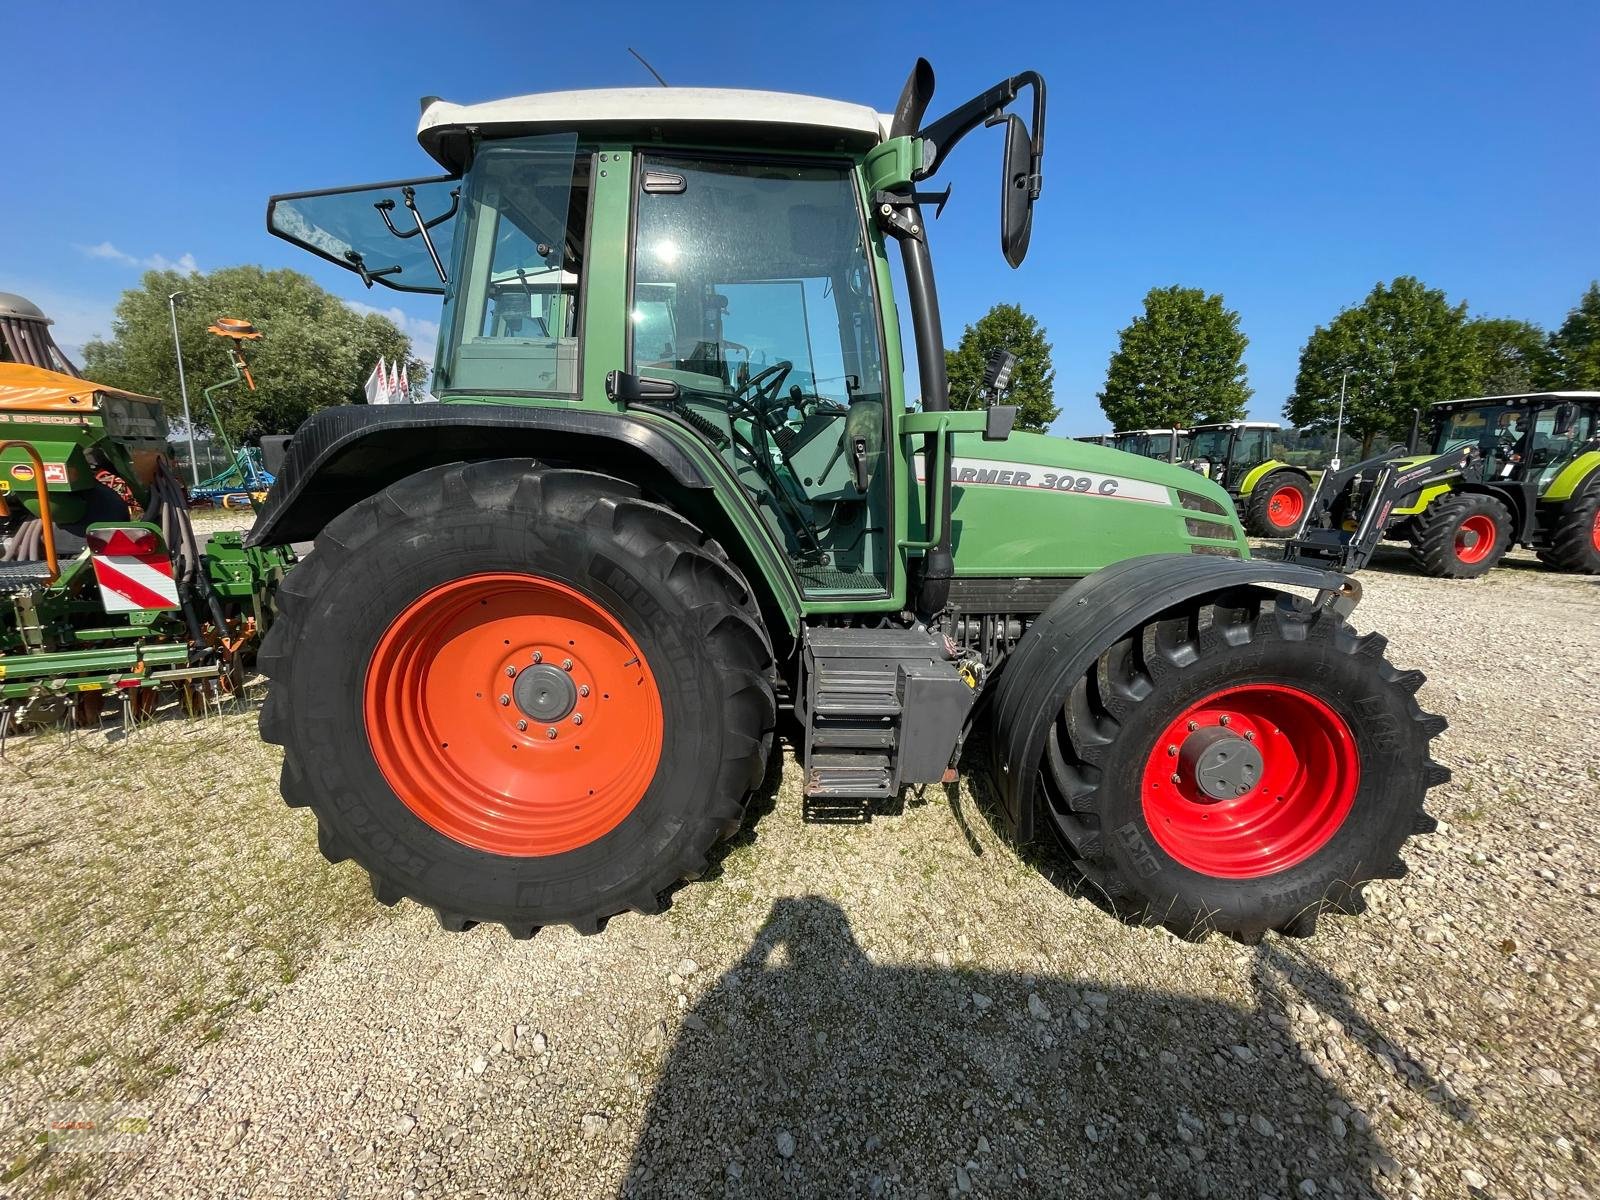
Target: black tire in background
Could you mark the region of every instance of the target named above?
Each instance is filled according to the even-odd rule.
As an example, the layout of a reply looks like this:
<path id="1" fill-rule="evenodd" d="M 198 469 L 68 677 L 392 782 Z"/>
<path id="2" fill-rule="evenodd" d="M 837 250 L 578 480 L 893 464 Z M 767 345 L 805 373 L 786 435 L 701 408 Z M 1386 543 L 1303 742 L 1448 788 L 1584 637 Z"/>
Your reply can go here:
<path id="1" fill-rule="evenodd" d="M 1399 852 L 1407 837 L 1436 827 L 1422 806 L 1427 789 L 1449 779 L 1449 771 L 1429 759 L 1429 744 L 1445 727 L 1445 719 L 1424 713 L 1413 696 L 1425 679 L 1420 671 L 1399 671 L 1386 660 L 1382 635 L 1359 636 L 1332 610 L 1307 611 L 1274 594 L 1253 589 L 1188 603 L 1134 629 L 1108 649 L 1045 720 L 1051 723 L 1039 768 L 1041 821 L 1051 826 L 1072 863 L 1123 918 L 1168 926 L 1186 937 L 1217 931 L 1251 942 L 1268 930 L 1308 937 L 1322 912 L 1356 913 L 1365 908 L 1360 889 L 1373 878 L 1400 878 L 1406 871 Z M 1196 704 L 1229 688 L 1260 685 L 1293 689 L 1324 705 L 1348 728 L 1360 763 L 1351 806 L 1319 849 L 1283 870 L 1251 877 L 1225 877 L 1192 868 L 1166 849 L 1144 794 L 1148 770 L 1173 748 L 1161 745 L 1167 726 Z"/>
<path id="2" fill-rule="evenodd" d="M 661 912 L 668 888 L 705 870 L 712 846 L 740 826 L 747 797 L 765 773 L 775 716 L 773 651 L 748 586 L 718 545 L 681 517 L 614 477 L 520 461 L 449 465 L 405 478 L 331 521 L 277 593 L 280 613 L 258 656 L 271 685 L 260 723 L 263 739 L 285 747 L 280 789 L 289 806 L 313 809 L 322 851 L 333 863 L 351 857 L 369 873 L 376 898 L 391 905 L 406 896 L 432 907 L 447 930 L 492 920 L 521 938 L 552 922 L 594 933 L 621 911 Z M 364 701 L 368 663 L 396 616 L 434 589 L 481 573 L 522 573 L 560 582 L 606 610 L 636 642 L 659 687 L 665 734 L 653 776 L 637 805 L 608 833 L 562 853 L 506 855 L 475 848 L 442 833 L 399 798 L 378 765 L 368 734 Z"/>
<path id="3" fill-rule="evenodd" d="M 1539 558 L 1547 565 L 1560 571 L 1592 575 L 1600 574 L 1600 483 L 1595 483 L 1587 494 L 1569 500 L 1554 526 L 1549 547 L 1539 551 Z"/>
<path id="4" fill-rule="evenodd" d="M 1292 536 L 1301 524 L 1313 490 L 1308 479 L 1295 471 L 1277 470 L 1261 480 L 1252 491 L 1246 502 L 1245 521 L 1247 532 L 1254 536 L 1268 538 L 1280 538 Z M 1274 509 L 1274 500 L 1279 499 L 1279 493 L 1291 490 L 1298 498 L 1298 504 L 1292 507 L 1292 515 L 1282 515 L 1282 510 Z"/>
<path id="5" fill-rule="evenodd" d="M 1465 579 L 1481 576 L 1498 564 L 1510 547 L 1512 525 L 1510 512 L 1499 499 L 1479 493 L 1451 493 L 1437 499 L 1413 520 L 1412 547 L 1418 562 L 1427 574 L 1442 578 Z M 1483 549 L 1484 539 L 1489 539 L 1487 549 Z"/>

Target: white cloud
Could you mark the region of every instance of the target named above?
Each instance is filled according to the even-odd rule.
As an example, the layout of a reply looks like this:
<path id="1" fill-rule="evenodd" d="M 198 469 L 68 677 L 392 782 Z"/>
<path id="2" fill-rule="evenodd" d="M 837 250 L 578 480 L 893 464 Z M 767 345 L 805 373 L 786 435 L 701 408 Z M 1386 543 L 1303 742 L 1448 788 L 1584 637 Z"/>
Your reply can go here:
<path id="1" fill-rule="evenodd" d="M 410 339 L 412 355 L 426 362 L 432 361 L 440 330 L 439 323 L 434 320 L 412 316 L 397 306 L 382 308 L 359 301 L 345 300 L 346 307 L 361 315 L 375 314 L 386 317 L 399 327 Z"/>
<path id="2" fill-rule="evenodd" d="M 76 248 L 88 257 L 112 261 L 128 267 L 178 272 L 184 274 L 199 273 L 198 265 L 192 253 L 184 253 L 174 261 L 159 253 L 141 258 L 123 251 L 107 240 L 91 246 L 79 244 Z"/>

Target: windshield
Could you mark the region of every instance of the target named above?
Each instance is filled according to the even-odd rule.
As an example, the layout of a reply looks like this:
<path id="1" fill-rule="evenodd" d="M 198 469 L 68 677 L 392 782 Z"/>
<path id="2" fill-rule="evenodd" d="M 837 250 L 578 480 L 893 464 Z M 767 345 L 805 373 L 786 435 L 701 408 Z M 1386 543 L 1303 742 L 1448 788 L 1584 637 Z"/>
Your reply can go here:
<path id="1" fill-rule="evenodd" d="M 269 200 L 268 220 L 269 231 L 359 275 L 368 287 L 377 284 L 396 290 L 437 294 L 444 292 L 453 249 L 454 217 L 458 208 L 460 181 L 447 177 L 281 195 Z"/>
<path id="2" fill-rule="evenodd" d="M 1434 451 L 1437 455 L 1470 444 L 1487 454 L 1493 453 L 1501 443 L 1519 441 L 1524 431 L 1524 411 L 1520 406 L 1492 405 L 1448 411 L 1435 416 Z"/>
<path id="3" fill-rule="evenodd" d="M 1190 442 L 1187 457 L 1196 460 L 1204 458 L 1214 462 L 1226 461 L 1234 431 L 1230 426 L 1222 428 L 1197 430 L 1190 435 Z"/>

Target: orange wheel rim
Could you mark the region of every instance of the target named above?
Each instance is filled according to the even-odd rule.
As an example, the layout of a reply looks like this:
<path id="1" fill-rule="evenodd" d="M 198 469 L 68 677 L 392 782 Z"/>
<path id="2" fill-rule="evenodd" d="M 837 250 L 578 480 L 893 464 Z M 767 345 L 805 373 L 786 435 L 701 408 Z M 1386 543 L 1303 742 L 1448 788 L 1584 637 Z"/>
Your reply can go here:
<path id="1" fill-rule="evenodd" d="M 529 574 L 476 574 L 433 588 L 406 607 L 383 634 L 366 673 L 363 711 L 370 747 L 381 774 L 408 809 L 433 829 L 457 842 L 496 854 L 523 857 L 559 854 L 589 844 L 615 829 L 640 802 L 654 777 L 663 745 L 663 714 L 658 686 L 640 649 L 617 620 L 595 601 L 565 584 Z"/>
<path id="2" fill-rule="evenodd" d="M 1299 489 L 1293 486 L 1286 485 L 1279 488 L 1269 499 L 1269 512 L 1271 521 L 1277 528 L 1286 528 L 1298 522 L 1304 510 L 1305 500 Z"/>

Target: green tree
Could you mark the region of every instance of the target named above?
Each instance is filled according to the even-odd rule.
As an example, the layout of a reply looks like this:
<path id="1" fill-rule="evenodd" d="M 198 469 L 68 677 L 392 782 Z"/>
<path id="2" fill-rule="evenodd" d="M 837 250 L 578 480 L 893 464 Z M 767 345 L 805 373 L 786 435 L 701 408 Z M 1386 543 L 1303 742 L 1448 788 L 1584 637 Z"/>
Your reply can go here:
<path id="1" fill-rule="evenodd" d="M 268 433 L 291 432 L 304 418 L 319 409 L 363 400 L 363 385 L 379 357 L 407 362 L 410 378 L 419 378 L 423 364 L 410 358 L 409 339 L 389 318 L 375 314 L 360 315 L 306 276 L 289 269 L 266 271 L 256 266 L 236 266 L 205 274 L 147 271 L 140 287 L 126 291 L 116 306 L 111 339 L 91 341 L 85 348 L 85 376 L 106 384 L 164 399 L 168 415 L 181 416 L 182 407 L 168 306 L 168 295 L 182 291 L 177 317 L 195 424 L 210 429 L 201 390 L 231 373 L 225 340 L 207 332 L 207 326 L 218 317 L 248 318 L 263 335 L 259 341 L 245 343 L 244 352 L 257 386 L 253 393 L 241 384 L 216 396 L 223 431 L 237 443 Z"/>
<path id="2" fill-rule="evenodd" d="M 1175 286 L 1151 289 L 1144 298 L 1143 313 L 1121 332 L 1119 347 L 1110 360 L 1105 388 L 1098 400 L 1113 429 L 1182 427 L 1244 418 L 1251 393 L 1242 356 L 1249 341 L 1239 328 L 1239 313 L 1225 307 L 1221 294 L 1206 294 L 1202 289 Z"/>
<path id="3" fill-rule="evenodd" d="M 1052 347 L 1038 321 L 1016 304 L 995 304 L 977 323 L 966 325 L 957 349 L 945 351 L 951 408 L 970 409 L 982 407 L 986 401 L 980 392 L 988 357 L 996 349 L 1008 350 L 1017 356 L 1007 402 L 1019 406 L 1015 427 L 1024 430 L 1043 431 L 1062 411 L 1053 402 L 1054 371 L 1051 357 Z"/>
<path id="4" fill-rule="evenodd" d="M 1469 391 L 1482 395 L 1506 395 L 1527 392 L 1547 387 L 1551 384 L 1552 357 L 1545 332 L 1533 323 L 1511 318 L 1476 318 L 1467 322 L 1467 329 L 1473 341 L 1475 376 Z"/>
<path id="5" fill-rule="evenodd" d="M 1341 379 L 1348 370 L 1345 411 L 1345 431 L 1361 440 L 1363 458 L 1379 438 L 1401 438 L 1409 432 L 1413 410 L 1439 400 L 1471 394 L 1477 366 L 1473 337 L 1467 326 L 1465 303 L 1451 305 L 1442 290 L 1428 288 L 1414 277 L 1401 276 L 1388 285 L 1379 282 L 1360 305 L 1342 310 L 1328 325 L 1317 327 L 1302 350 L 1294 392 L 1285 403 L 1284 415 L 1298 427 L 1331 431 L 1338 411 Z"/>
<path id="6" fill-rule="evenodd" d="M 1552 373 L 1557 384 L 1566 388 L 1587 390 L 1600 389 L 1600 282 L 1592 282 L 1577 306 L 1571 310 L 1557 331 L 1551 335 L 1549 345 L 1553 360 Z"/>

